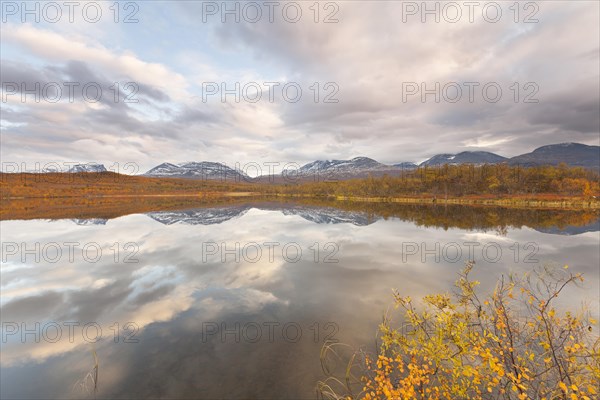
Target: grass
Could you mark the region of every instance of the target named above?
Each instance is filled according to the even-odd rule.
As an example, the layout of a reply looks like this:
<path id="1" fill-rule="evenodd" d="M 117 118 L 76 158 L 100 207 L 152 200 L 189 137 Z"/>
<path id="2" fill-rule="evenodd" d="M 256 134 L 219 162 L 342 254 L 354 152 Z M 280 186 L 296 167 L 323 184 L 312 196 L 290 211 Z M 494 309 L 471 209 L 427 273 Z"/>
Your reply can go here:
<path id="1" fill-rule="evenodd" d="M 95 349 L 91 350 L 94 360 L 94 364 L 92 368 L 85 376 L 74 383 L 72 389 L 73 392 L 85 393 L 87 395 L 93 394 L 95 398 L 98 390 L 99 364 L 97 353 Z"/>

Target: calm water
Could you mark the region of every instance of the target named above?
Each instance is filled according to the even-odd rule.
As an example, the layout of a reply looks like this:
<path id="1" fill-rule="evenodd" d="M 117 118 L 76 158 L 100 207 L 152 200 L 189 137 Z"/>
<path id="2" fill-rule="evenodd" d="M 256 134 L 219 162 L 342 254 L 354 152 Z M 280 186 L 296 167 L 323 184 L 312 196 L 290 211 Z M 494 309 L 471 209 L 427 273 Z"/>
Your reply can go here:
<path id="1" fill-rule="evenodd" d="M 93 398 L 93 384 L 89 374 L 98 359 L 97 398 L 315 398 L 315 383 L 324 377 L 318 357 L 325 339 L 335 339 L 354 347 L 375 348 L 376 328 L 386 310 L 392 305 L 391 288 L 416 298 L 432 292 L 451 290 L 457 273 L 471 256 L 476 262 L 475 278 L 482 281 L 483 290 L 490 289 L 501 274 L 525 270 L 539 264 L 568 265 L 575 272 L 583 272 L 587 279 L 582 288 L 568 291 L 564 306 L 578 307 L 584 299 L 591 303 L 594 315 L 598 314 L 600 283 L 600 235 L 597 219 L 572 226 L 558 212 L 549 219 L 547 214 L 533 211 L 514 217 L 515 211 L 409 208 L 387 214 L 309 206 L 253 205 L 133 214 L 114 219 L 2 221 L 1 312 L 2 321 L 1 394 L 3 398 Z M 446 221 L 461 217 L 462 222 L 454 225 Z"/>

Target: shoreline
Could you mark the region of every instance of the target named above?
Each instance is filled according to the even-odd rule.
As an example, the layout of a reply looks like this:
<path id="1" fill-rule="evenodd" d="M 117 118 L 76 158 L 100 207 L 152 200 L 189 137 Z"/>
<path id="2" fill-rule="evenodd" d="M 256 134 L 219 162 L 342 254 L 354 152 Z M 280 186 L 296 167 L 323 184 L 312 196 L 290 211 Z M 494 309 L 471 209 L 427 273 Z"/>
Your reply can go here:
<path id="1" fill-rule="evenodd" d="M 247 191 L 243 192 L 220 192 L 186 193 L 175 194 L 171 193 L 159 194 L 118 194 L 75 196 L 37 196 L 27 197 L 23 196 L 0 198 L 0 202 L 38 201 L 43 202 L 64 199 L 90 201 L 106 199 L 131 198 L 197 198 L 201 200 L 205 200 L 236 197 L 240 198 L 249 197 L 304 199 L 318 199 L 339 202 L 372 203 L 386 203 L 422 205 L 453 205 L 476 206 L 492 206 L 510 208 L 541 209 L 590 210 L 600 210 L 600 200 L 596 199 L 569 198 L 549 199 L 542 196 L 529 198 L 511 197 L 481 198 L 467 197 L 435 197 L 431 196 L 415 197 L 377 197 L 355 196 L 297 194 L 252 192 Z"/>
<path id="2" fill-rule="evenodd" d="M 302 194 L 274 194 L 275 197 L 320 199 L 350 202 L 365 203 L 395 203 L 419 205 L 454 205 L 477 206 L 494 206 L 508 208 L 549 209 L 590 210 L 600 210 L 600 200 L 588 200 L 579 198 L 567 199 L 521 198 L 516 197 L 510 198 L 484 198 L 454 197 L 445 198 L 427 197 L 375 197 L 353 196 L 341 196 L 337 195 L 325 196 L 318 196 Z"/>

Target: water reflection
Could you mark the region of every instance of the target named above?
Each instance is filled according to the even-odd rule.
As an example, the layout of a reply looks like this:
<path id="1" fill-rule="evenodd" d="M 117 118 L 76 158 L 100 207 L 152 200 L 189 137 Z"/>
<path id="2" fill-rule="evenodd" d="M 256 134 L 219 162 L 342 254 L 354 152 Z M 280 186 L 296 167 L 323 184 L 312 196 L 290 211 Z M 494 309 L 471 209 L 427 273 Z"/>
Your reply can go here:
<path id="1" fill-rule="evenodd" d="M 381 219 L 396 218 L 426 227 L 454 228 L 488 230 L 495 230 L 500 233 L 510 228 L 530 227 L 541 232 L 563 235 L 569 235 L 600 231 L 600 220 L 597 210 L 564 210 L 520 209 L 485 207 L 468 207 L 456 205 L 406 205 L 390 203 L 367 203 L 335 202 L 323 200 L 283 201 L 252 201 L 228 200 L 225 205 L 213 206 L 204 204 L 200 207 L 188 207 L 181 210 L 182 204 L 175 202 L 173 207 L 170 202 L 166 205 L 160 202 L 156 203 L 156 207 L 165 206 L 168 211 L 153 211 L 143 213 L 153 219 L 167 225 L 181 223 L 195 225 L 214 225 L 242 216 L 249 210 L 254 209 L 278 211 L 285 215 L 297 215 L 309 221 L 321 224 L 349 223 L 359 226 L 366 226 Z M 38 204 L 33 214 L 43 218 L 52 218 L 57 212 L 67 216 L 81 211 L 51 207 Z M 70 219 L 78 225 L 105 225 L 110 219 L 94 217 Z M 132 213 L 131 204 L 111 204 L 111 209 L 115 218 Z M 100 204 L 97 215 L 106 213 L 105 205 Z M 94 209 L 86 210 L 85 214 L 95 215 Z M 187 201 L 182 202 L 188 206 L 196 203 Z"/>
<path id="2" fill-rule="evenodd" d="M 532 262 L 569 266 L 587 277 L 583 289 L 569 291 L 565 305 L 578 306 L 584 298 L 597 308 L 600 274 L 598 214 L 583 212 L 530 211 L 480 208 L 396 206 L 386 209 L 381 206 L 335 208 L 328 204 L 247 203 L 130 215 L 115 218 L 3 221 L 2 295 L 0 301 L 3 327 L 1 392 L 3 398 L 77 398 L 91 396 L 79 384 L 95 366 L 94 351 L 98 358 L 98 398 L 162 397 L 179 398 L 313 398 L 315 382 L 322 377 L 318 354 L 327 336 L 355 346 L 374 346 L 375 330 L 391 300 L 391 287 L 417 298 L 433 291 L 448 291 L 471 248 L 477 263 L 475 275 L 488 290 L 501 273 L 530 269 Z M 282 252 L 284 246 L 291 244 L 303 254 Z M 100 327 L 102 340 L 93 342 Z M 63 334 L 56 339 L 57 325 Z M 88 255 L 81 251 L 88 244 Z M 36 242 L 40 250 L 36 261 Z"/>
<path id="3" fill-rule="evenodd" d="M 261 210 L 273 210 L 278 211 L 287 216 L 300 216 L 306 220 L 319 224 L 329 224 L 348 223 L 359 226 L 365 226 L 373 223 L 383 217 L 379 216 L 371 216 L 368 212 L 342 210 L 331 207 L 315 207 L 296 205 L 284 205 L 278 204 L 269 206 L 264 204 L 254 205 L 248 205 L 228 207 L 195 209 L 193 210 L 152 212 L 146 214 L 155 220 L 167 225 L 178 223 L 194 225 L 210 225 L 222 223 L 231 219 L 241 217 L 248 211 L 253 208 Z"/>

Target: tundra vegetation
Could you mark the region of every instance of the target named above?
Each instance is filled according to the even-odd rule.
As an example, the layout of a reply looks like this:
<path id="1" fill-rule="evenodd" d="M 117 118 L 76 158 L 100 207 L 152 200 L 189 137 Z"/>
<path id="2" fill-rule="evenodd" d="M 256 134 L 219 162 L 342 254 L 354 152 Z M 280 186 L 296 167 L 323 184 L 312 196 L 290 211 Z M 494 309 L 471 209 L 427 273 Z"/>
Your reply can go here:
<path id="1" fill-rule="evenodd" d="M 545 195 L 559 197 L 564 196 L 578 196 L 584 198 L 592 198 L 600 193 L 598 172 L 580 167 L 569 167 L 564 164 L 557 166 L 542 166 L 534 167 L 510 166 L 506 164 L 482 165 L 465 164 L 463 165 L 445 165 L 437 167 L 421 167 L 417 169 L 402 171 L 394 175 L 386 175 L 379 177 L 370 176 L 362 179 L 336 180 L 327 180 L 328 176 L 315 176 L 312 181 L 303 181 L 295 185 L 291 184 L 270 187 L 270 192 L 303 193 L 318 195 L 382 197 L 423 196 L 452 197 L 475 196 L 534 196 Z"/>
<path id="2" fill-rule="evenodd" d="M 391 175 L 373 176 L 345 180 L 317 173 L 313 175 L 299 176 L 292 173 L 269 182 L 264 179 L 250 179 L 246 180 L 161 178 L 121 175 L 111 172 L 30 174 L 26 173 L 0 173 L 0 193 L 2 198 L 68 197 L 123 195 L 141 196 L 156 195 L 211 195 L 234 192 L 257 193 L 265 195 L 304 195 L 316 197 L 339 196 L 380 197 L 402 197 L 413 196 L 445 198 L 450 197 L 536 197 L 544 199 L 576 198 L 591 199 L 600 195 L 600 175 L 596 171 L 579 167 L 569 167 L 565 165 L 532 167 L 510 166 L 506 164 L 482 165 L 465 164 L 461 165 L 445 165 L 437 167 L 423 167 L 412 170 L 403 170 Z"/>

